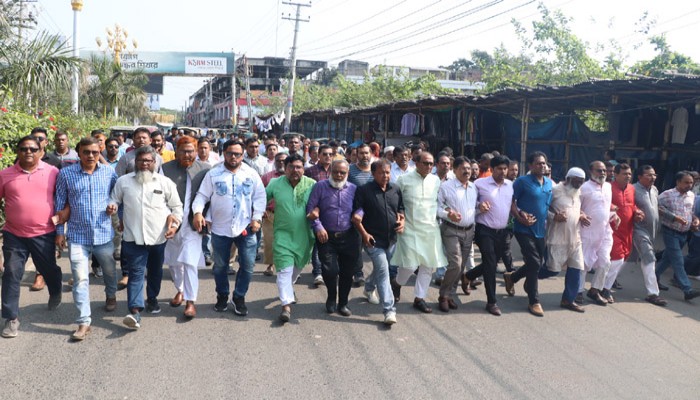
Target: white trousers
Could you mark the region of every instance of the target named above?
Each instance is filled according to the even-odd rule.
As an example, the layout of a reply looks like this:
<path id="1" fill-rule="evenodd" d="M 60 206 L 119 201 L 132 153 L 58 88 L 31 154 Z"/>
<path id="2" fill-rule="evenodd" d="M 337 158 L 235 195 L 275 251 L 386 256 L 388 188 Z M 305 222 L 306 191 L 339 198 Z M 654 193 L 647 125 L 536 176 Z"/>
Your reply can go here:
<path id="1" fill-rule="evenodd" d="M 416 278 L 416 282 L 414 288 L 414 295 L 416 298 L 425 299 L 427 295 L 432 275 L 433 270 L 429 268 L 421 266 L 418 270 L 418 274 Z M 398 284 L 405 285 L 413 274 L 414 269 L 404 268 L 399 268 L 396 279 Z"/>
<path id="2" fill-rule="evenodd" d="M 293 285 L 301 273 L 301 269 L 292 266 L 288 266 L 277 272 L 277 284 L 282 307 L 293 303 L 295 298 Z"/>
<path id="3" fill-rule="evenodd" d="M 593 277 L 591 281 L 591 288 L 602 290 L 604 287 L 606 277 L 610 268 L 610 262 L 609 253 L 607 257 L 603 256 L 599 256 L 593 266 L 585 265 L 584 270 L 581 270 L 581 277 L 579 289 L 579 292 L 583 292 L 585 284 L 587 271 L 594 270 L 595 272 Z"/>
<path id="4" fill-rule="evenodd" d="M 197 267 L 181 264 L 169 266 L 174 285 L 178 292 L 182 292 L 184 297 L 185 301 L 196 301 L 197 297 L 199 284 L 198 279 L 198 271 Z"/>
<path id="5" fill-rule="evenodd" d="M 606 276 L 605 281 L 604 288 L 610 290 L 614 282 L 624 266 L 625 262 L 623 258 L 618 260 L 612 260 L 610 266 L 609 270 Z"/>

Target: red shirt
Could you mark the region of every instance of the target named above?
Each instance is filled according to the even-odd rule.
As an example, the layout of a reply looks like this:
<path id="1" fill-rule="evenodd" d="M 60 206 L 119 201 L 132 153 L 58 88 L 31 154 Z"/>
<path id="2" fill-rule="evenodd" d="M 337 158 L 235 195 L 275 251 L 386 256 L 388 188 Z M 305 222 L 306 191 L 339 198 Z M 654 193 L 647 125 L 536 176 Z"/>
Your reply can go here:
<path id="1" fill-rule="evenodd" d="M 0 172 L 0 198 L 5 198 L 6 224 L 4 229 L 15 236 L 26 238 L 39 236 L 56 231 L 51 219 L 54 214 L 54 196 L 57 177 L 59 172 L 57 168 L 40 161 L 36 169 L 30 173 L 23 171 L 18 162 Z"/>
<path id="2" fill-rule="evenodd" d="M 635 194 L 634 186 L 629 184 L 622 190 L 616 182 L 611 182 L 612 192 L 612 206 L 617 208 L 617 214 L 621 221 L 618 229 L 613 228 L 613 246 L 611 252 L 611 260 L 615 260 L 626 259 L 630 254 L 632 247 L 632 237 L 634 222 L 634 213 L 637 208 L 634 200 Z"/>

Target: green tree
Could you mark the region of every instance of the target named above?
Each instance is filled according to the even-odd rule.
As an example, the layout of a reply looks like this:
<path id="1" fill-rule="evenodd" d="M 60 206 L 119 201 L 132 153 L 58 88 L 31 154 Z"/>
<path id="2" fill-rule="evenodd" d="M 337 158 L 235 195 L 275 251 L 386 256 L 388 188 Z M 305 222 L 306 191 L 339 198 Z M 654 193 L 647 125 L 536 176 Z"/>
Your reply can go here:
<path id="1" fill-rule="evenodd" d="M 125 71 L 120 64 L 105 57 L 92 56 L 89 63 L 90 75 L 82 91 L 81 102 L 84 110 L 100 115 L 104 118 L 116 108 L 121 116 L 132 118 L 140 117 L 146 114 L 145 104 L 146 94 L 143 89 L 148 77 L 141 71 Z"/>
<path id="2" fill-rule="evenodd" d="M 692 60 L 689 56 L 673 51 L 667 41 L 665 35 L 659 35 L 650 37 L 649 41 L 653 46 L 657 54 L 653 59 L 638 62 L 629 69 L 633 73 L 653 77 L 661 78 L 671 75 L 700 75 L 700 65 Z"/>

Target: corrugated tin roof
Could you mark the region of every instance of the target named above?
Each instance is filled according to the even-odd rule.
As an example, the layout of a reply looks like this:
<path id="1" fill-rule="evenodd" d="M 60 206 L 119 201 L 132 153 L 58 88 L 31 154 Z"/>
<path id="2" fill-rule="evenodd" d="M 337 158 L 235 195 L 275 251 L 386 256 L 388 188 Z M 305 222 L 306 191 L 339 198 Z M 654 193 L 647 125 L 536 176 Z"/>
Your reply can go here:
<path id="1" fill-rule="evenodd" d="M 540 86 L 533 88 L 508 88 L 490 94 L 470 96 L 465 95 L 445 96 L 434 96 L 413 100 L 382 104 L 372 107 L 349 109 L 315 110 L 302 113 L 296 118 L 323 117 L 335 115 L 360 114 L 368 114 L 387 111 L 396 111 L 419 108 L 432 109 L 456 106 L 464 106 L 513 115 L 522 114 L 525 99 L 530 103 L 530 117 L 549 116 L 579 110 L 592 110 L 607 112 L 612 103 L 623 105 L 625 110 L 658 107 L 700 100 L 700 78 L 687 78 L 680 77 L 671 79 L 647 79 L 601 80 L 585 82 L 569 86 Z"/>

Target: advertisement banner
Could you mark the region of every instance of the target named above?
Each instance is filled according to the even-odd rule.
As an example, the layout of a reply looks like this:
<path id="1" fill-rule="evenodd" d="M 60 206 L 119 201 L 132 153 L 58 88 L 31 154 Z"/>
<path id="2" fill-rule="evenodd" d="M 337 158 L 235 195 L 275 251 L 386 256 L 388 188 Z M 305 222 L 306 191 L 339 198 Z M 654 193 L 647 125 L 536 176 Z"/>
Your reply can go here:
<path id="1" fill-rule="evenodd" d="M 233 75 L 234 67 L 234 53 L 191 52 L 161 52 L 133 51 L 120 54 L 121 67 L 127 71 L 133 71 L 140 70 L 149 75 L 208 76 L 220 76 Z M 92 56 L 112 58 L 112 53 L 100 51 L 80 51 L 80 57 L 89 60 Z"/>

